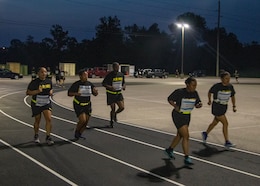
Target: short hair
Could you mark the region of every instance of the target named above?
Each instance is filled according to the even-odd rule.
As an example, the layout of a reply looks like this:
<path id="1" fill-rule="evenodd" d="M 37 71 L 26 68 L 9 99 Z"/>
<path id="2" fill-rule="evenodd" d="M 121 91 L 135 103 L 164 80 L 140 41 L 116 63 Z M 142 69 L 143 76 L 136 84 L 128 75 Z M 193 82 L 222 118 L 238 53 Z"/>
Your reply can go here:
<path id="1" fill-rule="evenodd" d="M 185 81 L 186 86 L 187 85 L 194 81 L 195 81 L 197 80 L 193 77 L 188 77 Z"/>
<path id="2" fill-rule="evenodd" d="M 78 75 L 81 76 L 82 76 L 82 74 L 86 71 L 88 70 L 85 69 L 81 69 L 78 71 Z"/>
<path id="3" fill-rule="evenodd" d="M 42 67 L 38 67 L 37 72 L 38 74 L 42 68 L 47 69 L 45 67 L 41 66 Z"/>
<path id="4" fill-rule="evenodd" d="M 225 76 L 229 75 L 230 77 L 230 73 L 226 71 L 222 71 L 224 72 L 221 72 L 220 76 L 222 80 Z"/>
<path id="5" fill-rule="evenodd" d="M 117 62 L 113 62 L 112 66 L 114 67 L 119 65 L 119 63 Z"/>

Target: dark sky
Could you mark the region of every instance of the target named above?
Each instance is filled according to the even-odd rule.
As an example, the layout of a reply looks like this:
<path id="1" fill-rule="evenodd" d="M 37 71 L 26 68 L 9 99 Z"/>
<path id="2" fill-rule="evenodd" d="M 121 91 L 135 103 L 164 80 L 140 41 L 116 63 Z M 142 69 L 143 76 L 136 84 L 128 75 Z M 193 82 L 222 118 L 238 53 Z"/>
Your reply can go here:
<path id="1" fill-rule="evenodd" d="M 79 42 L 83 39 L 92 39 L 95 35 L 95 27 L 100 23 L 99 19 L 104 16 L 117 16 L 121 22 L 122 27 L 134 24 L 148 28 L 154 23 L 158 23 L 161 30 L 169 33 L 168 25 L 175 22 L 177 16 L 186 12 L 192 12 L 205 18 L 208 27 L 213 28 L 217 27 L 218 4 L 218 0 L 0 0 L 0 46 L 9 46 L 12 39 L 19 39 L 24 42 L 29 34 L 33 36 L 35 41 L 40 41 L 46 37 L 51 37 L 50 32 L 51 26 L 55 24 L 61 25 L 63 29 L 69 31 L 69 37 L 75 37 Z M 254 41 L 260 42 L 260 0 L 220 0 L 221 4 L 221 17 L 220 26 L 225 27 L 227 32 L 231 32 L 237 35 L 239 41 L 243 43 L 250 43 Z"/>

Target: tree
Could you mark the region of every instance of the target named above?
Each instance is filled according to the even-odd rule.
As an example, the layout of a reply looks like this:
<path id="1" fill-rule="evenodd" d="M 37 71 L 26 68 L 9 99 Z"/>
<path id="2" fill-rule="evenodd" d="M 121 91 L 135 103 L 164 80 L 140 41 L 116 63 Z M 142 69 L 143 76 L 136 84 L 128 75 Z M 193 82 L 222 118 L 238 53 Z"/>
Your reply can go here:
<path id="1" fill-rule="evenodd" d="M 128 57 L 136 64 L 137 68 L 163 68 L 168 67 L 169 61 L 171 61 L 172 42 L 170 37 L 165 33 L 160 31 L 157 23 L 153 23 L 147 30 L 145 27 L 138 27 L 135 23 L 134 25 L 125 27 L 126 37 L 127 38 L 126 43 L 128 53 Z"/>
<path id="2" fill-rule="evenodd" d="M 123 54 L 124 48 L 123 37 L 123 33 L 121 28 L 120 21 L 116 16 L 112 17 L 110 16 L 108 17 L 104 17 L 100 18 L 100 23 L 96 28 L 97 34 L 96 32 L 96 37 L 94 40 L 93 44 L 96 51 L 96 56 L 97 62 L 100 66 L 101 65 L 105 63 L 110 63 L 114 61 L 121 61 L 124 55 Z"/>

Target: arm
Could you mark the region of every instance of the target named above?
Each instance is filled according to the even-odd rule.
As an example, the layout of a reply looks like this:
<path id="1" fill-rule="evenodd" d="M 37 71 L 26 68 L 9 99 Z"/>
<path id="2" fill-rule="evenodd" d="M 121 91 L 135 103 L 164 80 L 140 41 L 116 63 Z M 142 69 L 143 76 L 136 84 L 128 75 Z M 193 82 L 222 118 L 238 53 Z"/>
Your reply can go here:
<path id="1" fill-rule="evenodd" d="M 80 93 L 77 91 L 76 92 L 77 88 L 77 86 L 75 89 L 76 84 L 74 84 L 76 83 L 72 84 L 70 88 L 68 90 L 67 95 L 71 97 L 75 96 L 79 96 L 82 94 Z"/>
<path id="2" fill-rule="evenodd" d="M 108 74 L 104 79 L 102 83 L 102 87 L 103 86 L 107 89 L 112 91 L 116 91 L 115 90 L 113 86 L 108 84 L 110 74 Z"/>
<path id="3" fill-rule="evenodd" d="M 98 95 L 98 91 L 96 87 L 93 87 L 92 92 L 93 95 L 96 96 Z"/>
<path id="4" fill-rule="evenodd" d="M 76 96 L 80 96 L 81 94 L 82 93 L 68 91 L 68 94 L 67 95 L 71 97 Z"/>
<path id="5" fill-rule="evenodd" d="M 42 88 L 39 86 L 40 87 L 36 90 L 32 90 L 28 89 L 27 88 L 26 95 L 31 95 L 29 96 L 36 95 L 42 92 Z"/>
<path id="6" fill-rule="evenodd" d="M 212 104 L 211 97 L 212 93 L 208 92 L 208 105 L 211 105 Z"/>
<path id="7" fill-rule="evenodd" d="M 173 106 L 176 111 L 179 111 L 179 108 L 175 101 L 171 100 L 168 100 L 169 104 Z"/>

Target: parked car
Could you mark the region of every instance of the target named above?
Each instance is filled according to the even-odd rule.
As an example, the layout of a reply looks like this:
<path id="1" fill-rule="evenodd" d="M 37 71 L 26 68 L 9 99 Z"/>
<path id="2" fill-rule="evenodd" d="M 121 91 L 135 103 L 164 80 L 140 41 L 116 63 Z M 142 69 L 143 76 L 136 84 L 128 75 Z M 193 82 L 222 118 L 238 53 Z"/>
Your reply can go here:
<path id="1" fill-rule="evenodd" d="M 164 78 L 168 78 L 169 74 L 168 72 L 167 72 L 163 69 L 153 69 L 153 70 L 147 73 L 146 77 L 149 78 L 157 78 L 155 77 Z"/>
<path id="2" fill-rule="evenodd" d="M 7 78 L 16 79 L 23 78 L 23 75 L 18 73 L 13 72 L 7 69 L 0 69 L 0 78 Z"/>
<path id="3" fill-rule="evenodd" d="M 135 72 L 134 73 L 134 77 L 139 78 L 146 77 L 148 73 L 152 71 L 152 69 L 139 69 Z"/>
<path id="4" fill-rule="evenodd" d="M 91 78 L 99 77 L 101 78 L 105 77 L 108 73 L 109 72 L 106 67 L 94 67 L 94 68 L 89 70 L 88 73 L 88 77 Z"/>
<path id="5" fill-rule="evenodd" d="M 189 73 L 189 76 L 196 77 L 205 77 L 206 75 L 206 71 L 204 70 L 195 70 L 191 73 Z"/>

